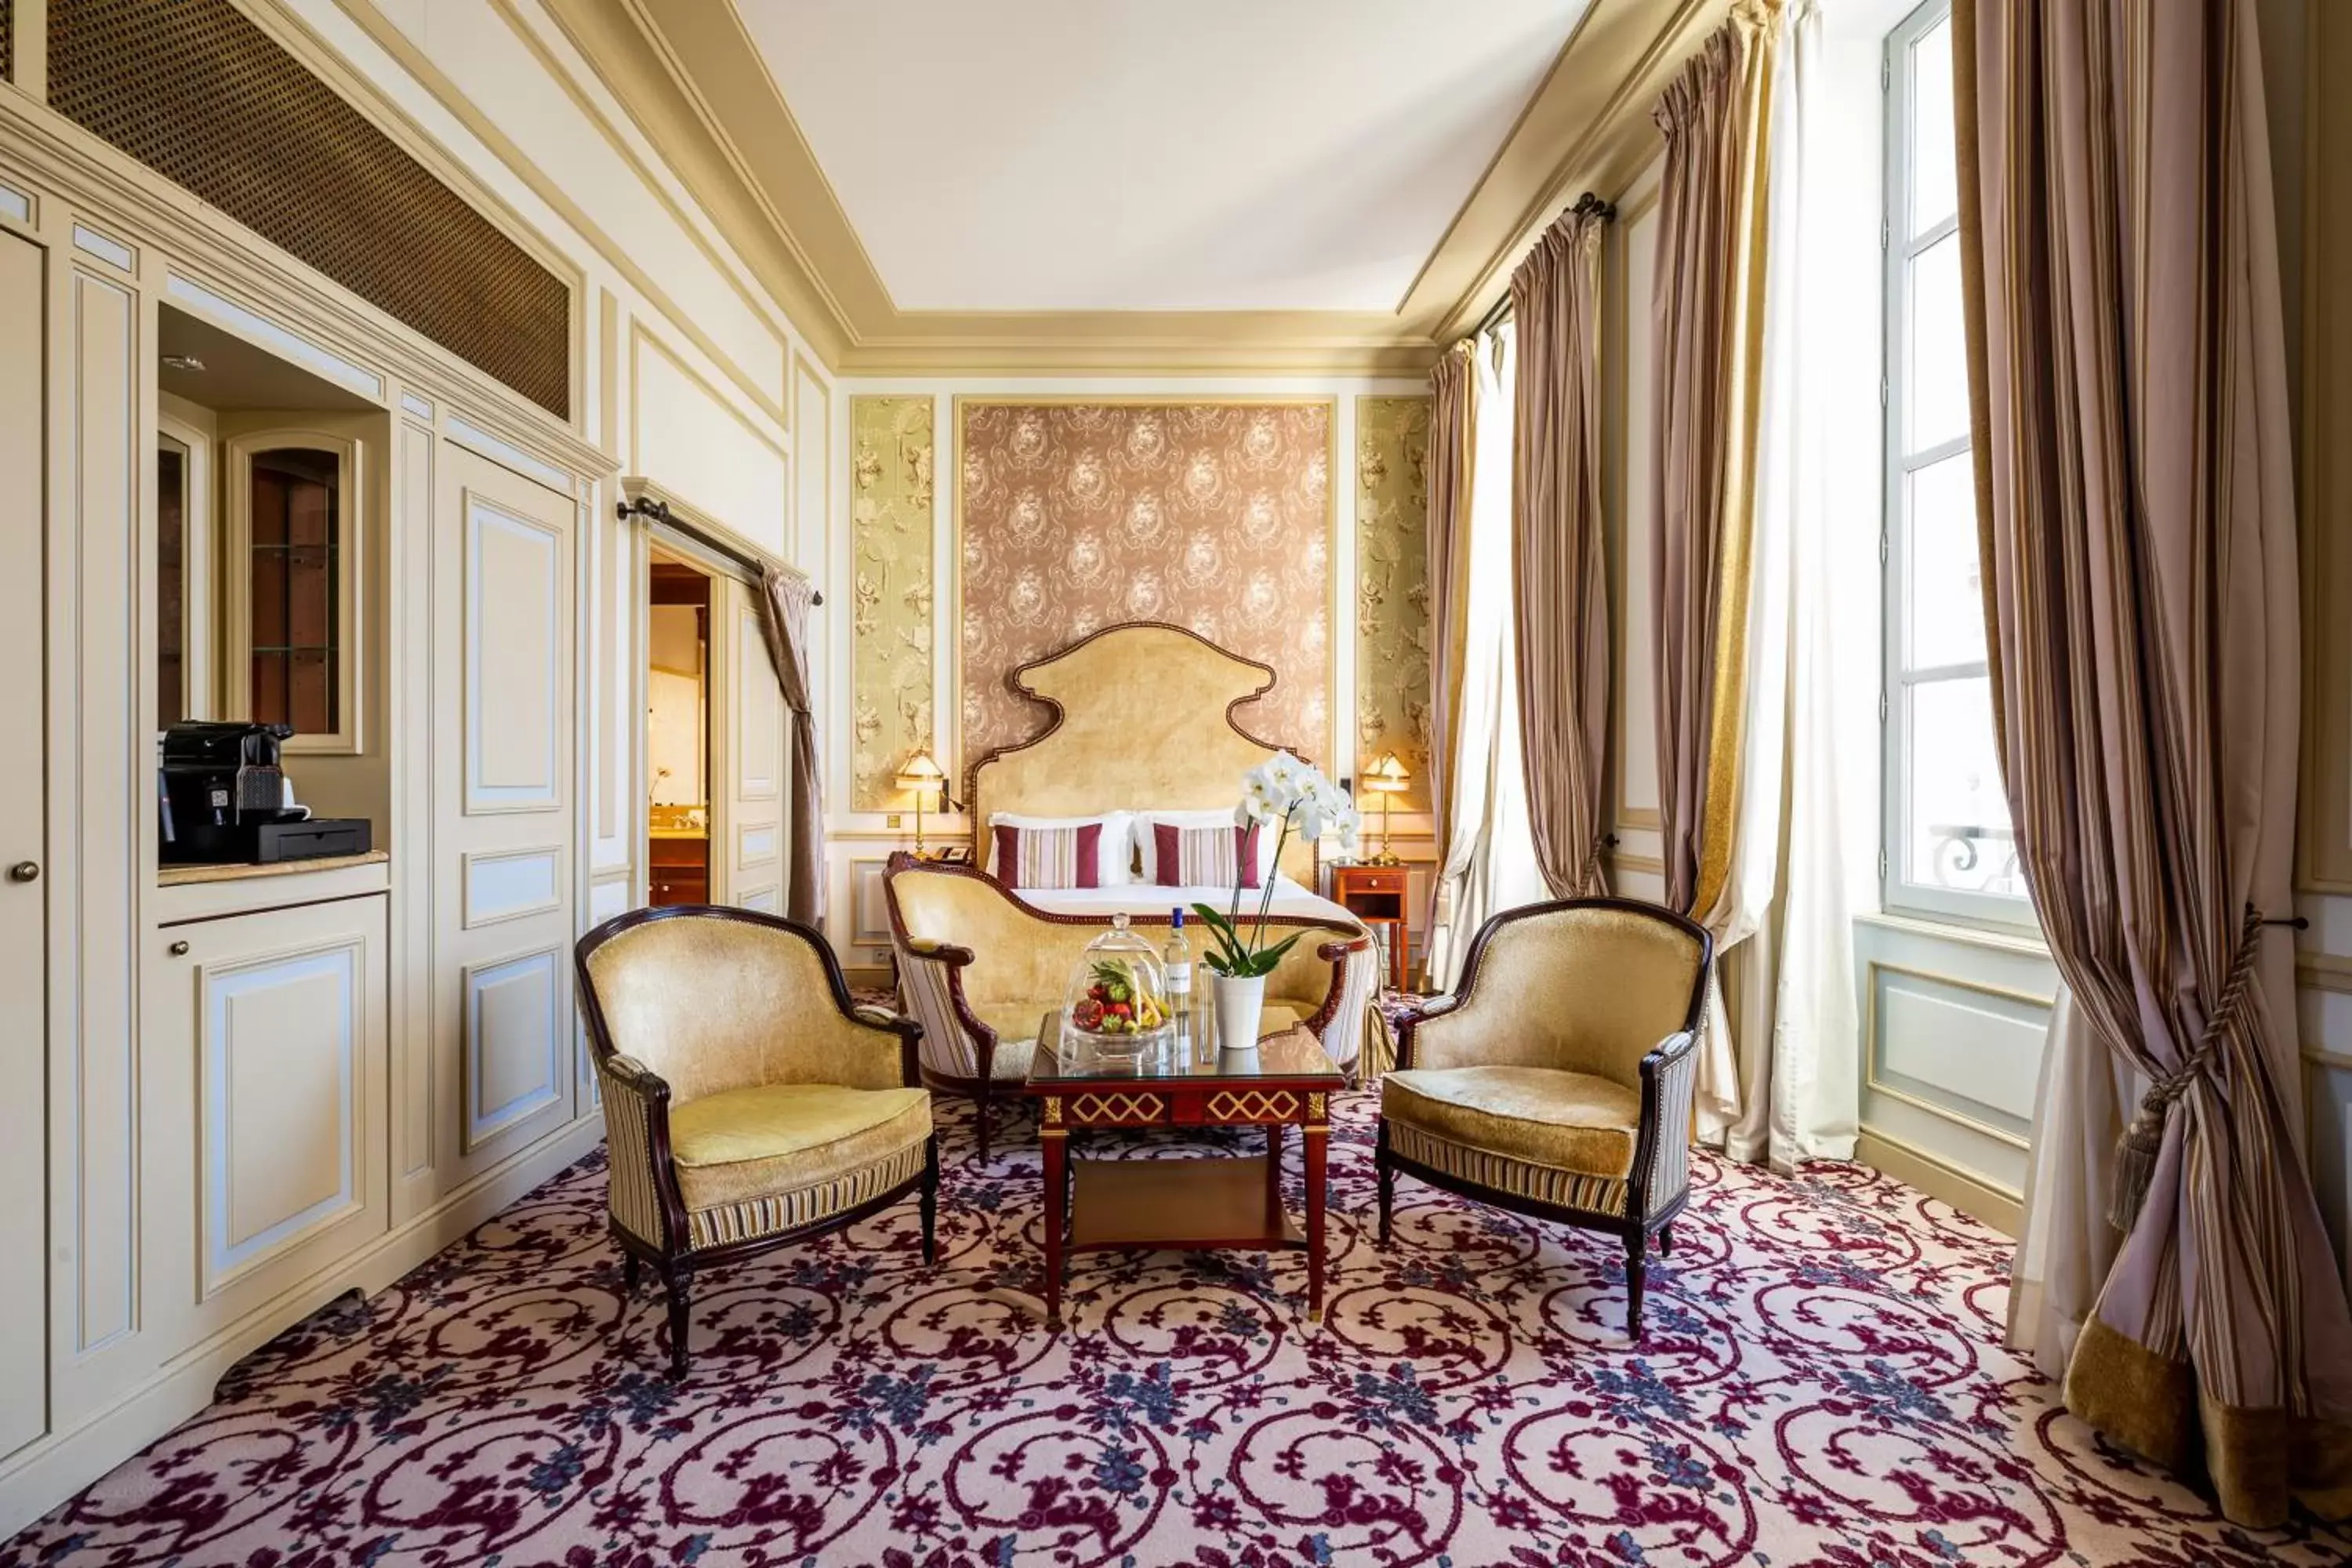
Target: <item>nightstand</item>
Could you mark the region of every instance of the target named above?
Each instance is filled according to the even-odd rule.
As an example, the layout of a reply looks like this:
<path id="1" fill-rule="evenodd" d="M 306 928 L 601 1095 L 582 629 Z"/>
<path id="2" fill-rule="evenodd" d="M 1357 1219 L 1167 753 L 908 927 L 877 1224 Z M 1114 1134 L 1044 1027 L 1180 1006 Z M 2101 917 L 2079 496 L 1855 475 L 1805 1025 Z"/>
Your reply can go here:
<path id="1" fill-rule="evenodd" d="M 1403 866 L 1379 866 L 1368 864 L 1342 864 L 1332 867 L 1332 899 L 1368 926 L 1386 927 L 1384 935 L 1390 956 L 1389 984 L 1392 990 L 1407 989 L 1411 924 L 1407 910 L 1409 868 Z"/>

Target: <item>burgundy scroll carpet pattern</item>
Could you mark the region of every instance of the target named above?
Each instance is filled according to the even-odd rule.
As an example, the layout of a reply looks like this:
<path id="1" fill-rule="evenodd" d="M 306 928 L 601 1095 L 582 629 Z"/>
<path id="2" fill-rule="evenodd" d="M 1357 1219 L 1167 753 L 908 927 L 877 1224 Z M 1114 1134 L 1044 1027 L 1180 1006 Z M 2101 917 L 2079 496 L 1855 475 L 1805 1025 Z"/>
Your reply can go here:
<path id="1" fill-rule="evenodd" d="M 991 1170 L 971 1164 L 966 1113 L 943 1101 L 950 1149 L 939 1268 L 921 1265 L 913 1203 L 830 1239 L 712 1275 L 694 1314 L 692 1377 L 667 1383 L 657 1295 L 628 1296 L 604 1227 L 602 1159 L 591 1159 L 362 1308 L 293 1331 L 242 1365 L 214 1406 L 1 1550 L 5 1564 L 885 1564 L 891 1568 L 1428 1563 L 1435 1568 L 1622 1568 L 1622 1564 L 1860 1568 L 2117 1563 L 2150 1568 L 2340 1563 L 2352 1542 L 2307 1529 L 2252 1538 L 2221 1524 L 2192 1492 L 2098 1445 L 2000 1344 L 2005 1243 L 1914 1191 L 1856 1168 L 1817 1166 L 1793 1181 L 1705 1159 L 1671 1258 L 1653 1264 L 1648 1339 L 1628 1345 L 1619 1247 L 1402 1184 L 1395 1246 L 1371 1243 L 1371 1099 L 1355 1094 L 1336 1109 L 1332 1302 L 1324 1328 L 1303 1323 L 1299 1258 L 1090 1254 L 1075 1262 L 1072 1333 L 1046 1336 L 1030 1298 L 1040 1220 L 1034 1142 L 1016 1131 Z M 1164 1140 L 1117 1146 L 1138 1158 L 1176 1150 Z"/>

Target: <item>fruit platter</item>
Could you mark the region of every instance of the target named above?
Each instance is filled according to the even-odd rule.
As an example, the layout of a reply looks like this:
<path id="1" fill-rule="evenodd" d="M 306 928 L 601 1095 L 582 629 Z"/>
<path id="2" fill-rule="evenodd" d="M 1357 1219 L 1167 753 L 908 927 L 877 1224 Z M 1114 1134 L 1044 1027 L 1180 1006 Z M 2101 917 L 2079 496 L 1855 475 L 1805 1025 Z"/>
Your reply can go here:
<path id="1" fill-rule="evenodd" d="M 1068 1009 L 1066 1022 L 1070 1030 L 1108 1054 L 1136 1055 L 1167 1033 L 1171 1025 L 1166 1004 L 1139 966 L 1125 959 L 1097 958 L 1091 962 L 1088 983 Z"/>

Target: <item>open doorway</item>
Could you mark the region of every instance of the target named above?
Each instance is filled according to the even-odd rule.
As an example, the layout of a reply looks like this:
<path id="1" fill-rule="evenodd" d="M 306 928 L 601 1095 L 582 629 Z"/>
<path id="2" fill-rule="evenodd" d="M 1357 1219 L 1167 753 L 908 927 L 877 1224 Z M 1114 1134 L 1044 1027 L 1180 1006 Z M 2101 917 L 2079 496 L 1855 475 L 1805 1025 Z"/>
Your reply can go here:
<path id="1" fill-rule="evenodd" d="M 648 902 L 655 906 L 710 903 L 712 892 L 711 727 L 711 576 L 686 561 L 656 550 L 650 563 L 646 690 Z"/>

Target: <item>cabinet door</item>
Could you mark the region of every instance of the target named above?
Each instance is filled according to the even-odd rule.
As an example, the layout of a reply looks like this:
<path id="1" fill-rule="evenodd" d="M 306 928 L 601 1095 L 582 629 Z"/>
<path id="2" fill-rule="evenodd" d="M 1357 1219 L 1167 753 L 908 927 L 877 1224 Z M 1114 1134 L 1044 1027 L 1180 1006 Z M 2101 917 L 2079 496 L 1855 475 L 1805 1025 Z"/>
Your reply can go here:
<path id="1" fill-rule="evenodd" d="M 212 1334 L 299 1281 L 384 1234 L 388 1222 L 386 1154 L 387 899 L 374 895 L 161 928 L 153 933 L 143 992 L 150 1052 L 149 1207 L 173 1223 L 151 1250 L 155 1327 L 175 1351 Z"/>
<path id="2" fill-rule="evenodd" d="M 574 506 L 571 500 L 446 442 L 436 479 L 432 707 L 436 717 L 433 824 L 435 1060 L 440 1110 L 436 1127 L 435 1181 L 445 1191 L 572 1120 L 576 1083 L 571 953 L 575 797 Z"/>
<path id="3" fill-rule="evenodd" d="M 45 805 L 45 768 L 20 755 L 0 772 L 0 867 L 10 868 L 0 884 L 0 1081 L 12 1087 L 0 1099 L 0 1457 L 42 1435 L 47 1426 L 46 1226 L 45 1054 L 47 1025 Z M 0 474 L 11 475 L 16 503 L 0 510 L 0 667 L 13 675 L 0 689 L 0 730 L 19 738 L 42 734 L 45 609 L 43 595 L 43 409 L 45 270 L 41 248 L 11 234 L 0 233 Z"/>

